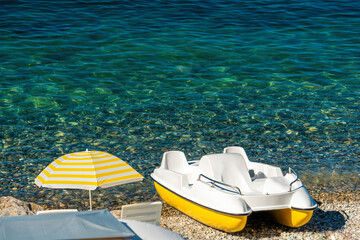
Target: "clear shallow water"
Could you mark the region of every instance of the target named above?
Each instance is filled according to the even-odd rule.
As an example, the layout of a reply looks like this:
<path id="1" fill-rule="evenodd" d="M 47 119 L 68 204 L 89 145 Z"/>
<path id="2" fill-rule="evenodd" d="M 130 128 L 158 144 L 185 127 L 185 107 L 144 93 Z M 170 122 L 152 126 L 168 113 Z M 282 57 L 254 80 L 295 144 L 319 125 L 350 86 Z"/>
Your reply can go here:
<path id="1" fill-rule="evenodd" d="M 225 146 L 240 145 L 246 149 L 251 160 L 274 164 L 286 170 L 289 165 L 298 171 L 308 186 L 342 187 L 357 188 L 359 181 L 360 57 L 360 28 L 360 3 L 345 1 L 256 1 L 247 2 L 229 1 L 107 1 L 11 1 L 3 3 L 0 12 L 0 167 L 1 194 L 55 204 L 59 198 L 67 204 L 75 204 L 83 195 L 77 191 L 57 191 L 37 188 L 32 180 L 53 160 L 66 153 L 89 149 L 106 151 L 123 158 L 147 178 L 143 183 L 95 191 L 95 197 L 106 198 L 108 203 L 152 198 L 155 194 L 149 175 L 160 162 L 161 154 L 167 150 L 184 150 L 191 160 L 202 156 L 202 149 L 209 153 L 221 152 Z"/>

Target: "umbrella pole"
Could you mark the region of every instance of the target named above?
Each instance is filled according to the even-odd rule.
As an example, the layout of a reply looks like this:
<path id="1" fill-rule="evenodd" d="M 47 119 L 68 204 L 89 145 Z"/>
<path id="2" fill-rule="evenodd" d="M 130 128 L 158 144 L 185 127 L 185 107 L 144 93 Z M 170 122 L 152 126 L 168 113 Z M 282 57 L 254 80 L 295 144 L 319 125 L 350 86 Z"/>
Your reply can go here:
<path id="1" fill-rule="evenodd" d="M 89 190 L 89 195 L 90 207 L 90 211 L 92 211 L 92 201 L 91 194 L 91 190 Z"/>

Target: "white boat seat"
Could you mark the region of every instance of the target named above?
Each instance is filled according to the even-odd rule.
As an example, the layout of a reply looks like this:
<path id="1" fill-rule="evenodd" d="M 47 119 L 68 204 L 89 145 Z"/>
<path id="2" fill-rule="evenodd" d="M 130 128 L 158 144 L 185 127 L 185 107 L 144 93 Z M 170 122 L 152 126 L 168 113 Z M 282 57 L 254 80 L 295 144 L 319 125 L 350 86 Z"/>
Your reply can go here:
<path id="1" fill-rule="evenodd" d="M 259 171 L 254 172 L 256 170 L 253 165 L 254 165 L 248 158 L 244 148 L 237 146 L 232 146 L 224 148 L 223 153 L 229 153 L 240 154 L 244 160 L 249 171 L 250 176 L 253 181 L 256 178 L 260 178 L 265 177 L 264 173 L 262 171 L 259 176 Z"/>
<path id="2" fill-rule="evenodd" d="M 264 194 L 281 193 L 286 193 L 289 189 L 289 182 L 284 176 L 266 177 L 264 173 L 258 172 L 253 181 L 251 178 L 247 166 L 244 159 L 240 154 L 229 153 L 227 154 L 219 154 L 207 155 L 202 157 L 199 163 L 200 172 L 206 176 L 215 180 L 231 185 L 239 187 L 242 193 L 246 194 L 249 193 L 260 193 Z"/>
<path id="3" fill-rule="evenodd" d="M 283 176 L 281 169 L 278 167 L 273 166 L 266 164 L 254 162 L 252 162 L 249 160 L 245 151 L 242 147 L 236 146 L 229 146 L 231 147 L 226 147 L 223 152 L 226 153 L 231 153 L 240 154 L 243 158 L 246 163 L 247 167 L 249 170 L 249 174 L 253 175 L 251 176 L 252 180 L 257 179 L 269 177 L 276 177 Z"/>
<path id="4" fill-rule="evenodd" d="M 187 176 L 187 179 L 190 184 L 194 182 L 195 181 L 197 176 L 194 175 L 196 175 L 194 171 L 197 168 L 189 165 L 186 158 L 184 153 L 181 151 L 168 151 L 163 154 L 162 162 L 161 164 L 161 168 L 167 169 L 184 175 Z"/>
<path id="5" fill-rule="evenodd" d="M 251 188 L 254 192 L 263 193 L 264 185 L 265 181 L 266 183 L 266 178 L 259 178 L 261 179 L 256 179 L 252 181 L 251 186 Z"/>
<path id="6" fill-rule="evenodd" d="M 245 150 L 241 147 L 237 146 L 232 146 L 224 148 L 224 151 L 222 152 L 227 153 L 237 153 L 242 154 L 244 151 Z"/>
<path id="7" fill-rule="evenodd" d="M 237 146 L 232 146 L 224 148 L 223 154 L 224 153 L 233 153 L 240 154 L 243 158 L 247 165 L 248 165 L 249 161 L 250 162 L 244 149 L 244 148 Z"/>
<path id="8" fill-rule="evenodd" d="M 285 177 L 270 177 L 265 180 L 263 187 L 263 193 L 266 194 L 282 193 L 290 191 L 289 190 L 289 188 L 290 184 Z"/>
<path id="9" fill-rule="evenodd" d="M 189 171 L 189 165 L 188 165 L 186 157 L 184 153 L 180 151 L 168 151 L 163 154 L 163 158 L 162 160 L 161 167 L 170 170 L 180 173 L 185 173 Z"/>
<path id="10" fill-rule="evenodd" d="M 206 176 L 213 179 L 227 184 L 232 185 L 239 187 L 242 192 L 252 192 L 251 185 L 252 181 L 249 174 L 248 169 L 245 162 L 243 158 L 240 154 L 213 154 L 211 155 L 207 155 L 202 157 L 199 164 L 200 171 Z"/>

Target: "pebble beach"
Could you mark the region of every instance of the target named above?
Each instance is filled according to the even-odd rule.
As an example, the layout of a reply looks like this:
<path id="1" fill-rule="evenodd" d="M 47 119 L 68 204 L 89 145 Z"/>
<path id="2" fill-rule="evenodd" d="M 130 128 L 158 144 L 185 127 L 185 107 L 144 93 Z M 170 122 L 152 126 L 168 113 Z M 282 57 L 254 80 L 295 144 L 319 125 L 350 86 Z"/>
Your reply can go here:
<path id="1" fill-rule="evenodd" d="M 63 155 L 88 149 L 107 152 L 122 159 L 145 177 L 143 182 L 93 190 L 92 203 L 95 209 L 109 208 L 117 217 L 123 204 L 160 200 L 149 175 L 160 165 L 162 153 L 172 150 L 183 151 L 189 161 L 200 159 L 203 153 L 221 153 L 227 146 L 240 146 L 245 149 L 251 161 L 278 166 L 285 172 L 291 167 L 296 171 L 314 199 L 320 203 L 310 222 L 302 227 L 294 229 L 278 225 L 262 213 L 252 213 L 243 231 L 231 235 L 203 225 L 164 203 L 161 225 L 189 239 L 360 239 L 359 224 L 360 158 L 360 91 L 359 56 L 360 8 L 359 1 L 348 0 L 336 1 L 295 0 L 291 1 L 178 0 L 168 1 L 63 0 L 33 1 L 3 1 L 0 11 L 0 196 L 9 196 L 23 201 L 36 203 L 45 209 L 75 208 L 81 211 L 89 210 L 88 191 L 73 189 L 53 189 L 36 187 L 34 180 L 51 162 Z"/>
<path id="2" fill-rule="evenodd" d="M 165 203 L 163 205 L 160 225 L 165 228 L 178 233 L 188 240 L 194 239 L 210 239 L 214 240 L 229 239 L 308 239 L 316 240 L 321 239 L 359 239 L 360 229 L 360 208 L 359 210 L 360 196 L 359 191 L 355 189 L 339 189 L 335 191 L 325 191 L 322 189 L 309 189 L 310 194 L 318 203 L 319 207 L 314 212 L 312 219 L 306 224 L 299 228 L 292 228 L 280 225 L 272 220 L 264 213 L 252 213 L 248 219 L 246 227 L 242 231 L 235 233 L 226 233 L 204 225 L 187 216 Z M 4 197 L 0 197 L 0 217 L 14 216 L 19 215 L 31 215 L 40 210 L 48 209 L 48 207 L 39 205 L 35 203 L 19 200 L 12 197 Z M 120 206 L 114 206 L 111 212 L 116 218 L 120 219 L 121 213 Z M 158 196 L 152 200 L 160 200 Z"/>
<path id="3" fill-rule="evenodd" d="M 292 228 L 280 225 L 270 219 L 266 214 L 260 213 L 252 214 L 249 218 L 246 226 L 241 232 L 229 234 L 206 226 L 185 215 L 166 204 L 164 204 L 161 222 L 161 226 L 167 228 L 180 234 L 187 239 L 211 239 L 215 240 L 219 239 L 311 239 L 315 240 L 320 239 L 359 239 L 360 233 L 360 210 L 359 206 L 360 200 L 360 191 L 344 191 L 340 190 L 336 192 L 331 192 L 310 190 L 310 193 L 316 201 L 317 200 L 320 206 L 315 212 L 309 223 L 299 228 Z"/>

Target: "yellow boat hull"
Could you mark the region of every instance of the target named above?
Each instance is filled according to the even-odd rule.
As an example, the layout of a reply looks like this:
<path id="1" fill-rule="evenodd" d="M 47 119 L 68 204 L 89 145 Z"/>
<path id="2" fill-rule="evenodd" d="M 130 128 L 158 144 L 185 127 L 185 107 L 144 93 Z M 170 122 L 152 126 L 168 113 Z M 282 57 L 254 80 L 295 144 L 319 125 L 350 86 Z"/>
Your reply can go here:
<path id="1" fill-rule="evenodd" d="M 269 211 L 269 212 L 276 221 L 281 224 L 286 226 L 293 227 L 300 227 L 309 222 L 313 214 L 313 210 L 307 210 L 287 209 L 278 209 L 280 210 L 275 210 Z"/>
<path id="2" fill-rule="evenodd" d="M 180 211 L 202 223 L 211 227 L 227 232 L 236 232 L 241 231 L 245 227 L 247 220 L 247 216 L 226 214 L 204 207 L 186 199 L 170 191 L 156 182 L 154 182 L 155 187 L 158 193 L 163 200 Z"/>

